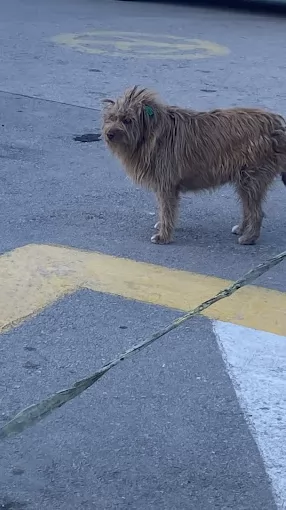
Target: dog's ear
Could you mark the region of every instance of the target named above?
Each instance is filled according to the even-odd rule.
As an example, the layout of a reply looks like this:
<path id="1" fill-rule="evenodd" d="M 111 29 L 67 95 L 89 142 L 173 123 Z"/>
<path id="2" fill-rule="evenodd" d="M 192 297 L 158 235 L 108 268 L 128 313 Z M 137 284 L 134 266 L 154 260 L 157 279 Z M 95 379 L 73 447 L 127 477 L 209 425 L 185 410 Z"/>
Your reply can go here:
<path id="1" fill-rule="evenodd" d="M 150 118 L 154 117 L 154 108 L 152 106 L 148 105 L 144 105 L 143 108 L 143 110 L 146 116 Z"/>
<path id="2" fill-rule="evenodd" d="M 108 99 L 103 99 L 102 102 L 104 105 L 104 106 L 108 107 L 109 106 L 113 106 L 115 103 L 115 101 L 111 99 L 110 99 L 106 98 Z"/>
<path id="3" fill-rule="evenodd" d="M 136 85 L 131 89 L 129 91 L 129 100 L 133 99 L 137 93 L 139 88 L 139 87 L 140 86 Z"/>

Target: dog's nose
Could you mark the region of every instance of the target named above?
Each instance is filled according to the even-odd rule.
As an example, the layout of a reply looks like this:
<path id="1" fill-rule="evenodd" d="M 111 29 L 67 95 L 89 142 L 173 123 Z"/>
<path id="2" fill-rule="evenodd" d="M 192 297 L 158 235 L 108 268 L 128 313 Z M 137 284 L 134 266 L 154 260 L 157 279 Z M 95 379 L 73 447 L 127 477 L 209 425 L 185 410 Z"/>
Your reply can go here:
<path id="1" fill-rule="evenodd" d="M 107 133 L 107 137 L 109 140 L 113 140 L 115 136 L 115 132 L 114 131 L 110 131 Z"/>

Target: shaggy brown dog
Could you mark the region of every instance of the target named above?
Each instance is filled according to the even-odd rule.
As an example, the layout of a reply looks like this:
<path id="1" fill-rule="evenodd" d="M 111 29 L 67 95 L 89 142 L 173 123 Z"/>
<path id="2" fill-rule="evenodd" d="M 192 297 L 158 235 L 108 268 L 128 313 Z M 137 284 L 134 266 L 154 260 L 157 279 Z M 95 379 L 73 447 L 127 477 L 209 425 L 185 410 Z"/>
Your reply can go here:
<path id="1" fill-rule="evenodd" d="M 239 244 L 253 244 L 259 238 L 263 216 L 262 205 L 269 187 L 277 175 L 282 174 L 282 179 L 286 182 L 286 174 L 282 171 L 286 169 L 286 128 L 284 119 L 279 115 L 259 109 L 243 108 L 219 109 L 213 111 L 203 112 L 167 105 L 161 102 L 154 93 L 148 90 L 135 87 L 116 100 L 107 100 L 103 116 L 103 134 L 109 148 L 121 161 L 130 177 L 137 183 L 156 192 L 160 212 L 159 221 L 155 226 L 159 232 L 150 239 L 156 243 L 169 243 L 173 232 L 180 193 L 212 189 L 228 183 L 233 184 L 242 203 L 243 215 L 241 223 L 232 228 L 232 232 L 239 235 Z"/>

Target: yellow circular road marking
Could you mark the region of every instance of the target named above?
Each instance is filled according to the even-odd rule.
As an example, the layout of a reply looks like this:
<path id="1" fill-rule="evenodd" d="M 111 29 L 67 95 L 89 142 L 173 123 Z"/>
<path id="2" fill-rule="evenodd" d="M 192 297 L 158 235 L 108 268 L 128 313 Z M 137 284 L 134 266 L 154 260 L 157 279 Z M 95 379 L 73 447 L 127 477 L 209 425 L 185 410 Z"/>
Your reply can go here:
<path id="1" fill-rule="evenodd" d="M 206 58 L 217 56 L 224 56 L 229 53 L 229 49 L 213 42 L 197 39 L 191 39 L 167 35 L 161 35 L 131 32 L 104 31 L 95 30 L 76 34 L 69 33 L 65 34 L 61 34 L 52 38 L 53 42 L 68 46 L 78 51 L 101 55 L 117 57 L 132 57 L 143 58 L 166 59 L 189 59 L 187 60 Z"/>

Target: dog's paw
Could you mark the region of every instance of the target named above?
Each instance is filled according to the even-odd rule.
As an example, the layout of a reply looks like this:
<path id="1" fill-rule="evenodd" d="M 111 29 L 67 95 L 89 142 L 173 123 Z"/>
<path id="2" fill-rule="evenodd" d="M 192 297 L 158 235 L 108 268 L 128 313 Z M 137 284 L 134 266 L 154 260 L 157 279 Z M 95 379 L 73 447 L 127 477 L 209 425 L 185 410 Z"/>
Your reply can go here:
<path id="1" fill-rule="evenodd" d="M 240 235 L 242 234 L 242 230 L 240 226 L 241 225 L 235 225 L 232 229 L 231 231 L 233 233 L 231 234 Z"/>
<path id="2" fill-rule="evenodd" d="M 252 238 L 247 238 L 247 236 L 241 236 L 240 238 L 239 236 L 238 243 L 241 245 L 254 245 L 256 242 L 256 240 Z"/>
<path id="3" fill-rule="evenodd" d="M 159 221 L 154 225 L 154 229 L 159 230 L 160 229 L 160 225 L 161 225 Z"/>
<path id="4" fill-rule="evenodd" d="M 151 242 L 155 244 L 168 244 L 170 243 L 170 239 L 163 236 L 158 233 L 158 234 L 153 235 L 151 238 Z"/>

